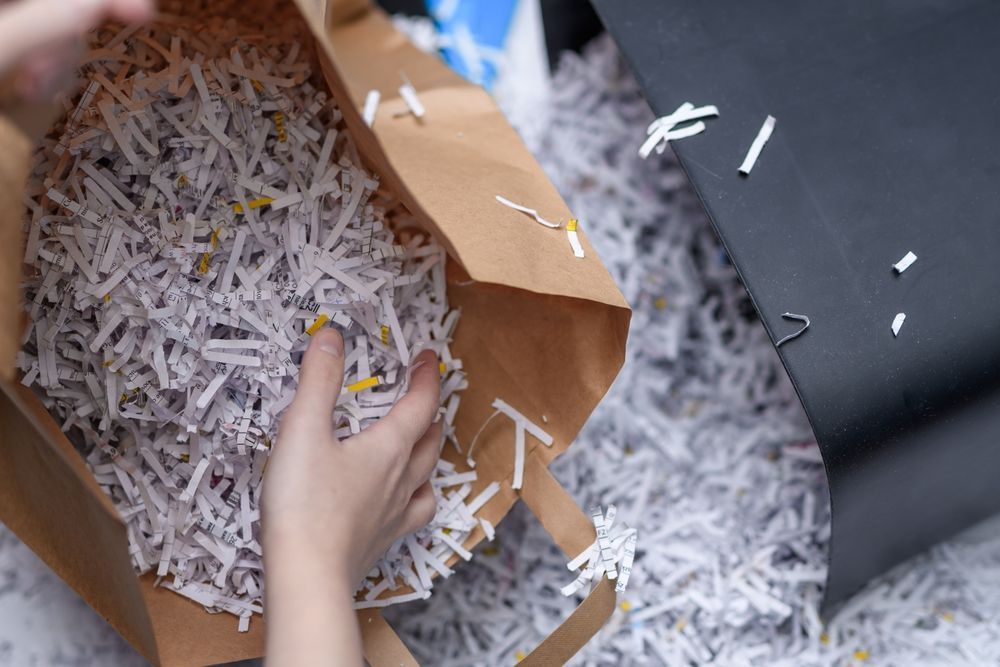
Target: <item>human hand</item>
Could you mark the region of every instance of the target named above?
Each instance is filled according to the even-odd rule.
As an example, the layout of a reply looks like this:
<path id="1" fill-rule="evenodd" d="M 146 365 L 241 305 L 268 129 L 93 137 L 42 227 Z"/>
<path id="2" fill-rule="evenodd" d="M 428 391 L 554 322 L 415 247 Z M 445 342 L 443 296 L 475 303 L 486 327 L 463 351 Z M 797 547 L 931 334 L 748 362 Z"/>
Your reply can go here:
<path id="1" fill-rule="evenodd" d="M 439 404 L 440 378 L 434 353 L 426 350 L 415 359 L 408 393 L 396 403 L 388 415 L 359 434 L 340 442 L 334 435 L 332 416 L 343 382 L 343 341 L 338 331 L 327 328 L 314 335 L 303 360 L 298 391 L 281 424 L 278 440 L 267 467 L 263 505 L 264 547 L 280 553 L 284 541 L 297 542 L 296 552 L 310 551 L 329 564 L 336 563 L 350 584 L 358 584 L 373 563 L 396 539 L 429 523 L 436 510 L 435 500 L 428 481 L 439 455 L 443 428 L 440 420 L 434 422 Z"/>
<path id="2" fill-rule="evenodd" d="M 5 74 L 15 66 L 21 67 L 16 83 L 20 95 L 34 99 L 54 95 L 64 71 L 74 65 L 74 54 L 80 38 L 88 31 L 109 17 L 129 24 L 152 19 L 154 14 L 154 0 L 17 0 L 0 5 L 0 73 Z"/>
<path id="3" fill-rule="evenodd" d="M 352 662 L 344 646 L 360 646 L 350 604 L 356 586 L 377 559 L 398 538 L 425 525 L 433 518 L 437 505 L 429 481 L 440 452 L 443 424 L 435 418 L 439 407 L 440 378 L 434 353 L 425 350 L 412 363 L 409 390 L 383 419 L 358 434 L 340 442 L 334 435 L 332 416 L 343 382 L 344 366 L 343 339 L 335 329 L 324 329 L 314 335 L 303 359 L 296 396 L 282 420 L 278 438 L 266 470 L 262 504 L 263 548 L 266 565 L 266 610 L 268 621 L 268 657 L 277 664 L 323 664 L 327 658 L 337 656 L 340 663 Z M 353 636 L 333 637 L 350 626 Z"/>

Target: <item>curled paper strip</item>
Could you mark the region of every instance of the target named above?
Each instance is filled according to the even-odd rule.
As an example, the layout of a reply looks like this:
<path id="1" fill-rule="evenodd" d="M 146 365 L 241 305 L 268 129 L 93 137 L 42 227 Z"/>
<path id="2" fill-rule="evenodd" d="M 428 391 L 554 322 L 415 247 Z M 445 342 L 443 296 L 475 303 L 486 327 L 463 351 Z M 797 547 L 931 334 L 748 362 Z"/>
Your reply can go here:
<path id="1" fill-rule="evenodd" d="M 797 320 L 803 322 L 803 326 L 797 331 L 784 337 L 775 343 L 775 347 L 779 347 L 785 343 L 802 335 L 809 327 L 811 323 L 808 316 L 785 312 L 781 316 L 786 319 Z"/>
<path id="2" fill-rule="evenodd" d="M 498 202 L 508 207 L 525 213 L 531 216 L 540 224 L 553 229 L 557 229 L 561 227 L 561 223 L 553 223 L 540 216 L 537 210 L 521 205 L 515 203 L 499 195 L 494 196 Z"/>
<path id="3" fill-rule="evenodd" d="M 557 229 L 561 227 L 561 222 L 557 223 L 553 223 L 540 216 L 537 210 L 521 205 L 515 203 L 499 195 L 494 196 L 498 202 L 508 207 L 527 214 L 533 217 L 539 224 L 552 229 Z M 586 257 L 577 231 L 578 223 L 576 219 L 571 218 L 567 224 L 567 236 L 575 257 L 580 258 Z"/>
<path id="4" fill-rule="evenodd" d="M 577 577 L 561 589 L 563 596 L 571 596 L 578 593 L 588 584 L 605 576 L 611 580 L 617 579 L 616 592 L 621 593 L 626 592 L 633 565 L 637 541 L 637 531 L 624 524 L 615 524 L 617 509 L 615 505 L 610 505 L 603 513 L 600 507 L 591 507 L 590 512 L 598 538 L 586 549 L 566 564 L 570 571 L 580 571 Z"/>
<path id="5" fill-rule="evenodd" d="M 646 159 L 655 149 L 658 154 L 662 154 L 668 142 L 672 140 L 690 137 L 703 132 L 706 128 L 705 123 L 696 119 L 719 116 L 718 109 L 711 105 L 695 108 L 693 104 L 685 102 L 673 113 L 656 119 L 647 128 L 647 138 L 638 151 L 641 158 Z M 681 128 L 674 129 L 677 125 L 693 120 L 697 121 Z"/>
<path id="6" fill-rule="evenodd" d="M 511 487 L 515 489 L 522 489 L 525 459 L 525 433 L 529 433 L 547 447 L 551 447 L 554 441 L 551 435 L 546 432 L 518 411 L 501 399 L 496 398 L 492 406 L 498 413 L 503 414 L 515 422 L 515 461 L 514 472 Z"/>

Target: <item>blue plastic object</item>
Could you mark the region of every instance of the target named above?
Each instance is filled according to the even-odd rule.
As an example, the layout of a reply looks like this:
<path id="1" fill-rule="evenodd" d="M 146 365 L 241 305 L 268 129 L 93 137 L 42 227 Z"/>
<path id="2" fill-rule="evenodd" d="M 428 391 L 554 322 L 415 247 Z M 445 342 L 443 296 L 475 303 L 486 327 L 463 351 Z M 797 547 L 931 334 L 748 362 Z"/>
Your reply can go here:
<path id="1" fill-rule="evenodd" d="M 488 90 L 492 87 L 497 74 L 496 57 L 502 51 L 518 0 L 426 0 L 427 8 L 446 44 L 440 50 L 442 56 L 449 66 L 464 77 Z"/>

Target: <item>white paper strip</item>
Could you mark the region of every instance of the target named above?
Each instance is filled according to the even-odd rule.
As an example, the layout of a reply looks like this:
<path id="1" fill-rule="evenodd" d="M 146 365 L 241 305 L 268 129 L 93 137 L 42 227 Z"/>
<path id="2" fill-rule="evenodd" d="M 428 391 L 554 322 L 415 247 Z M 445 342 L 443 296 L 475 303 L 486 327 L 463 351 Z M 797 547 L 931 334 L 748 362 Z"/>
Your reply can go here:
<path id="1" fill-rule="evenodd" d="M 744 160 L 738 169 L 741 174 L 748 175 L 754 166 L 765 145 L 769 139 L 774 129 L 777 120 L 772 116 L 768 115 L 750 147 Z"/>
<path id="2" fill-rule="evenodd" d="M 368 92 L 365 99 L 362 116 L 365 123 L 370 127 L 372 127 L 374 122 L 380 100 L 380 91 L 373 89 Z"/>
<path id="3" fill-rule="evenodd" d="M 800 336 L 808 329 L 811 324 L 810 318 L 808 316 L 787 312 L 782 314 L 782 317 L 786 319 L 801 321 L 803 325 L 799 330 L 782 338 L 775 343 L 775 347 L 779 347 L 787 342 Z"/>
<path id="4" fill-rule="evenodd" d="M 894 271 L 899 275 L 912 265 L 918 258 L 912 251 L 908 251 L 898 262 L 893 265 Z"/>
<path id="5" fill-rule="evenodd" d="M 693 104 L 685 102 L 673 113 L 654 120 L 647 128 L 647 138 L 639 150 L 640 158 L 647 159 L 654 149 L 661 154 L 669 141 L 690 137 L 703 132 L 706 128 L 705 124 L 699 120 L 685 127 L 674 129 L 679 124 L 700 118 L 718 116 L 718 111 L 716 107 L 711 105 L 695 108 Z"/>
<path id="6" fill-rule="evenodd" d="M 561 223 L 553 223 L 541 217 L 535 209 L 529 208 L 515 203 L 499 195 L 494 196 L 498 202 L 508 207 L 527 214 L 533 217 L 538 223 L 550 228 L 556 229 L 561 227 Z"/>
<path id="7" fill-rule="evenodd" d="M 416 118 L 421 119 L 426 113 L 425 108 L 419 98 L 415 89 L 410 81 L 401 73 L 404 83 L 399 89 L 400 95 L 410 111 Z"/>
<path id="8" fill-rule="evenodd" d="M 575 257 L 580 258 L 586 257 L 577 231 L 578 221 L 575 219 L 570 219 L 567 225 L 567 236 Z"/>
<path id="9" fill-rule="evenodd" d="M 626 591 L 632 568 L 634 562 L 635 550 L 637 542 L 637 533 L 633 532 L 626 540 L 617 584 L 616 585 L 616 593 L 623 593 Z"/>
<path id="10" fill-rule="evenodd" d="M 518 423 L 515 429 L 515 458 L 513 478 L 511 485 L 513 489 L 522 489 L 523 477 L 525 461 L 525 429 Z"/>
<path id="11" fill-rule="evenodd" d="M 894 337 L 898 336 L 900 330 L 906 318 L 906 313 L 898 313 L 894 318 L 891 327 Z"/>
<path id="12" fill-rule="evenodd" d="M 425 344 L 442 359 L 442 410 L 452 439 L 461 392 L 470 382 L 448 347 L 459 315 L 448 311 L 443 250 L 429 235 L 414 232 L 389 193 L 361 166 L 340 112 L 312 82 L 309 58 L 298 39 L 313 39 L 294 22 L 262 23 L 249 43 L 227 22 L 172 16 L 166 24 L 97 30 L 102 46 L 88 56 L 83 78 L 91 77 L 59 140 L 43 138 L 28 187 L 29 233 L 24 255 L 29 323 L 17 365 L 52 415 L 73 438 L 125 523 L 130 555 L 138 572 L 156 571 L 174 591 L 210 608 L 239 615 L 238 630 L 248 630 L 251 614 L 261 612 L 263 589 L 259 499 L 266 460 L 298 384 L 297 362 L 313 334 L 326 326 L 341 329 L 351 367 L 332 422 L 348 438 L 386 414 L 406 389 L 411 349 Z M 475 514 L 500 488 L 494 482 L 467 504 L 476 472 L 441 464 L 430 479 L 438 510 L 432 524 L 394 545 L 381 557 L 373 580 L 360 584 L 368 607 L 428 597 L 433 575 L 450 576 L 450 555 L 472 558 L 464 546 L 481 523 Z M 425 113 L 412 87 L 403 93 L 417 117 Z M 384 597 L 402 585 L 415 585 L 414 596 Z M 398 223 L 408 228 L 405 248 L 393 235 Z"/>

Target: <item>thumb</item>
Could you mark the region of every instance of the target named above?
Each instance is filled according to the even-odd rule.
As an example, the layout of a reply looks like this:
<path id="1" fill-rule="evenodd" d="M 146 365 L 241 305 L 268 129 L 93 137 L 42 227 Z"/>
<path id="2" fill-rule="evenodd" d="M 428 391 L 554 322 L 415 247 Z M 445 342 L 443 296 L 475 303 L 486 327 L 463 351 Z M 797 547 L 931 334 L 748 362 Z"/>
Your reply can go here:
<path id="1" fill-rule="evenodd" d="M 0 10 L 0 70 L 5 70 L 40 48 L 47 47 L 82 35 L 108 17 L 135 23 L 153 17 L 153 0 L 21 0 L 3 6 Z"/>
<path id="2" fill-rule="evenodd" d="M 295 411 L 299 419 L 317 419 L 320 423 L 328 425 L 340 393 L 343 382 L 344 368 L 344 344 L 342 336 L 336 329 L 327 327 L 322 329 L 313 335 L 302 362 L 299 375 L 299 384 L 291 409 Z"/>

